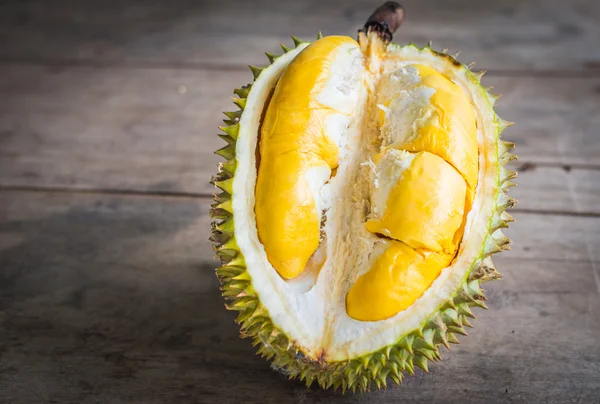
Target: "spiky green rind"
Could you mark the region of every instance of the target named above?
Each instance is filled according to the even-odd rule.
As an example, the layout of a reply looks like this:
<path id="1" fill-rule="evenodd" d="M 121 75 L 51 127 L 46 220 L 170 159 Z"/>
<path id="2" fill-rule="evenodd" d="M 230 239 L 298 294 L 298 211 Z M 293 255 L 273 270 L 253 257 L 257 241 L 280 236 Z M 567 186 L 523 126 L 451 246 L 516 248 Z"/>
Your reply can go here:
<path id="1" fill-rule="evenodd" d="M 227 119 L 221 129 L 224 134 L 219 135 L 228 144 L 216 152 L 226 159 L 219 166 L 218 173 L 211 182 L 222 191 L 214 197 L 211 214 L 214 219 L 211 238 L 217 258 L 221 261 L 221 265 L 216 271 L 227 308 L 239 312 L 236 321 L 241 325 L 241 336 L 252 340 L 260 355 L 272 361 L 272 366 L 290 378 L 300 378 L 309 386 L 316 383 L 323 388 L 329 388 L 354 391 L 369 391 L 372 387 L 385 388 L 389 380 L 400 385 L 405 375 L 413 375 L 417 367 L 428 373 L 428 362 L 441 360 L 440 347 L 459 343 L 457 335 L 468 335 L 464 327 L 472 327 L 469 320 L 475 318 L 473 308 L 487 308 L 481 283 L 502 277 L 494 268 L 490 256 L 509 247 L 510 240 L 500 231 L 514 219 L 504 210 L 513 206 L 516 201 L 506 195 L 506 190 L 514 184 L 510 181 L 517 174 L 504 168 L 505 164 L 517 157 L 509 153 L 514 144 L 500 140 L 500 133 L 510 124 L 496 116 L 498 160 L 502 167 L 497 178 L 498 192 L 496 207 L 481 254 L 481 259 L 473 264 L 463 283 L 447 301 L 418 328 L 403 337 L 394 344 L 356 358 L 342 362 L 328 362 L 307 357 L 298 346 L 273 324 L 267 310 L 262 304 L 254 288 L 242 254 L 235 240 L 233 211 L 231 203 L 232 185 L 236 168 L 235 145 L 239 130 L 239 120 L 243 112 L 251 85 L 233 91 L 238 96 L 233 100 L 240 110 L 226 113 Z M 478 85 L 483 74 L 472 73 L 467 66 L 461 65 L 452 56 L 425 48 L 438 56 L 448 58 L 458 67 L 462 67 Z M 251 66 L 255 81 L 263 69 Z M 498 97 L 486 92 L 490 105 L 494 104 Z M 278 56 L 267 54 L 271 64 Z M 294 43 L 296 47 L 303 42 L 294 37 Z M 281 45 L 285 53 L 294 49 Z"/>

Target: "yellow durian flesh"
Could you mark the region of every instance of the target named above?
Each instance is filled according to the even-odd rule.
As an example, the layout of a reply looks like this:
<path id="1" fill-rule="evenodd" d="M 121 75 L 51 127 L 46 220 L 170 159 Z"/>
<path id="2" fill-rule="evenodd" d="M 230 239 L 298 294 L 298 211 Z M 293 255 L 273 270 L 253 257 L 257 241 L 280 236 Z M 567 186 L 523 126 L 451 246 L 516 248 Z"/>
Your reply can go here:
<path id="1" fill-rule="evenodd" d="M 389 248 L 367 273 L 360 277 L 350 290 L 347 299 L 348 315 L 359 320 L 375 321 L 386 319 L 407 308 L 424 292 L 451 261 L 458 247 L 455 243 L 464 221 L 466 184 L 461 175 L 448 163 L 436 155 L 426 152 L 413 153 L 389 148 L 379 156 L 374 170 L 377 183 L 372 190 L 371 217 L 366 224 L 367 230 L 394 240 Z M 379 297 L 371 299 L 366 296 Z"/>
<path id="2" fill-rule="evenodd" d="M 409 76 L 418 75 L 419 81 L 398 80 L 396 74 L 390 77 L 391 84 L 379 98 L 379 102 L 387 107 L 388 112 L 398 108 L 405 108 L 404 102 L 411 99 L 411 94 L 424 89 L 432 90 L 424 108 L 415 112 L 413 121 L 399 120 L 394 114 L 388 113 L 383 119 L 382 136 L 390 142 L 388 146 L 413 152 L 426 151 L 439 156 L 456 168 L 465 179 L 469 187 L 473 190 L 477 184 L 478 166 L 478 150 L 476 134 L 476 121 L 473 107 L 462 89 L 442 74 L 428 66 L 417 64 L 404 67 L 397 73 Z"/>
<path id="3" fill-rule="evenodd" d="M 259 238 L 265 249 L 269 261 L 282 277 L 287 279 L 294 278 L 303 272 L 309 259 L 319 245 L 322 207 L 318 206 L 316 193 L 330 177 L 332 170 L 338 167 L 339 151 L 339 129 L 356 109 L 357 95 L 353 88 L 358 85 L 356 74 L 357 69 L 353 69 L 352 61 L 358 59 L 359 49 L 358 43 L 349 37 L 331 36 L 317 41 L 302 52 L 291 62 L 277 84 L 262 124 L 260 146 L 260 164 L 258 170 L 255 211 Z M 350 85 L 333 94 L 329 90 L 331 78 L 339 75 L 350 81 Z"/>
<path id="4" fill-rule="evenodd" d="M 401 242 L 421 257 L 417 265 L 406 249 L 386 254 L 350 288 L 347 300 L 347 314 L 360 313 L 357 319 L 375 321 L 390 317 L 414 303 L 456 254 L 477 179 L 477 144 L 474 111 L 462 89 L 440 73 L 424 65 L 413 65 L 402 69 L 416 71 L 411 83 L 397 90 L 392 84 L 378 98 L 386 112 L 375 117 L 380 127 L 381 138 L 389 140 L 374 159 L 383 162 L 378 181 L 381 188 L 375 187 L 371 193 L 372 215 L 364 224 L 369 232 Z M 328 119 L 333 115 L 349 117 L 357 112 L 349 109 L 356 100 L 336 99 L 329 105 L 325 105 L 327 82 L 333 77 L 342 77 L 342 84 L 349 82 L 351 87 L 375 81 L 370 76 L 365 80 L 359 76 L 336 71 L 331 67 L 342 68 L 344 63 L 336 63 L 341 49 L 345 52 L 358 50 L 358 44 L 348 37 L 326 37 L 309 46 L 292 61 L 278 82 L 266 112 L 261 131 L 255 210 L 258 235 L 270 262 L 284 279 L 293 279 L 302 273 L 321 242 L 322 206 L 318 203 L 320 190 L 340 163 L 340 125 L 328 125 Z M 397 116 L 406 126 L 406 115 L 397 104 L 407 100 L 406 92 L 418 87 L 430 91 L 420 108 L 408 108 L 412 119 L 409 130 L 403 127 L 399 137 L 395 132 L 398 128 Z M 396 276 L 395 283 L 374 281 L 390 268 L 398 274 L 412 274 L 416 270 L 422 271 L 421 282 L 414 282 L 415 276 Z M 388 295 L 387 303 L 372 301 L 367 314 L 358 307 L 367 303 L 356 295 Z M 402 154 L 411 160 L 409 165 L 397 162 L 403 159 Z"/>
<path id="5" fill-rule="evenodd" d="M 454 235 L 458 231 L 463 219 L 466 190 L 465 182 L 455 169 L 438 156 L 427 152 L 420 152 L 413 155 L 393 149 L 384 152 L 378 167 L 378 187 L 374 187 L 372 194 L 374 198 L 372 202 L 373 217 L 365 223 L 370 232 L 401 241 L 413 248 L 453 254 L 457 247 L 454 243 Z M 410 158 L 409 166 L 405 168 L 402 162 L 402 158 Z M 391 184 L 385 183 L 396 178 L 399 178 Z"/>
<path id="6" fill-rule="evenodd" d="M 436 253 L 423 250 L 419 251 L 399 241 L 392 240 L 387 243 L 385 251 L 376 259 L 368 272 L 357 281 L 348 293 L 346 302 L 348 315 L 357 320 L 367 321 L 382 320 L 393 316 L 410 305 L 425 292 L 442 269 L 450 263 L 452 256 L 442 253 Z"/>

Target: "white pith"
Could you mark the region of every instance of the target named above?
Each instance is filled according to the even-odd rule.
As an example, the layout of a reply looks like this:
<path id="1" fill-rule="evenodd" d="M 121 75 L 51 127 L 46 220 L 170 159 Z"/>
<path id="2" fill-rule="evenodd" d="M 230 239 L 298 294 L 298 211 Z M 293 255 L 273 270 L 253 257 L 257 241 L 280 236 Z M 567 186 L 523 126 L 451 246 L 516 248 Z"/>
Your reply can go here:
<path id="1" fill-rule="evenodd" d="M 414 136 L 418 134 L 419 127 L 431 120 L 433 111 L 429 106 L 429 100 L 436 90 L 428 87 L 420 86 L 420 77 L 416 68 L 412 66 L 407 66 L 391 72 L 386 85 L 381 87 L 377 97 L 378 105 L 389 104 L 384 106 L 385 115 L 386 119 L 381 131 L 382 141 L 382 146 L 390 146 L 412 141 Z"/>
<path id="2" fill-rule="evenodd" d="M 375 219 L 380 218 L 385 212 L 389 196 L 393 188 L 402 177 L 404 171 L 410 167 L 415 156 L 414 154 L 401 150 L 395 149 L 391 149 L 386 152 L 378 163 L 371 165 L 371 213 L 369 217 Z"/>
<path id="3" fill-rule="evenodd" d="M 419 327 L 453 292 L 464 280 L 469 270 L 481 254 L 484 239 L 489 229 L 478 223 L 489 223 L 494 208 L 497 191 L 497 157 L 494 115 L 485 93 L 466 71 L 453 65 L 448 59 L 436 56 L 428 50 L 421 50 L 411 47 L 398 48 L 389 46 L 394 56 L 384 65 L 384 74 L 389 74 L 412 64 L 423 63 L 445 74 L 464 89 L 476 107 L 480 156 L 479 180 L 473 206 L 469 214 L 459 254 L 451 266 L 445 269 L 423 296 L 407 309 L 386 320 L 375 322 L 356 321 L 346 316 L 345 297 L 349 288 L 360 275 L 368 270 L 376 254 L 374 250 L 380 251 L 378 238 L 366 231 L 363 225 L 349 220 L 347 207 L 369 207 L 364 200 L 352 200 L 353 196 L 363 194 L 365 183 L 353 184 L 356 173 L 366 172 L 360 179 L 369 178 L 369 147 L 358 147 L 363 132 L 373 132 L 374 128 L 352 126 L 340 141 L 347 153 L 336 175 L 320 193 L 326 200 L 320 201 L 320 206 L 329 206 L 325 232 L 331 236 L 326 239 L 327 250 L 337 252 L 329 255 L 312 288 L 301 287 L 294 281 L 284 281 L 269 263 L 257 235 L 254 211 L 254 189 L 256 181 L 255 151 L 260 120 L 268 95 L 287 65 L 307 44 L 303 44 L 277 59 L 271 66 L 264 70 L 254 84 L 246 102 L 247 107 L 242 116 L 236 149 L 237 168 L 234 180 L 232 201 L 236 239 L 260 301 L 266 307 L 275 326 L 279 328 L 309 356 L 316 357 L 324 353 L 326 360 L 335 361 L 350 359 L 393 344 L 404 335 Z M 354 122 L 362 122 L 360 113 L 366 112 L 366 105 L 354 117 Z M 364 89 L 360 102 L 364 105 L 366 94 Z M 351 240 L 342 239 L 349 234 L 353 235 Z M 378 108 L 373 104 L 370 113 Z M 390 106 L 388 111 L 397 111 Z"/>

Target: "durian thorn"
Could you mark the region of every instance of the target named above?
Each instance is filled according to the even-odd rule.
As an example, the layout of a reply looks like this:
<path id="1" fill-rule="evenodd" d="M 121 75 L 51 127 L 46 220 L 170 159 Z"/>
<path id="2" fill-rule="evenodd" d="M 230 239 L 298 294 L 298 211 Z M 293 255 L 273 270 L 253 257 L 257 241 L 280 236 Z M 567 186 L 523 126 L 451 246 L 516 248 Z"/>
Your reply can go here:
<path id="1" fill-rule="evenodd" d="M 285 44 L 281 43 L 280 45 L 284 52 L 285 53 L 287 53 L 294 49 L 294 48 L 287 47 Z"/>
<path id="2" fill-rule="evenodd" d="M 444 323 L 444 324 L 448 322 L 452 324 L 458 320 L 458 313 L 456 309 L 454 308 L 448 308 L 444 310 L 443 310 L 441 314 L 447 319 Z"/>
<path id="3" fill-rule="evenodd" d="M 381 388 L 380 386 L 383 386 L 383 388 L 387 388 L 387 373 L 389 372 L 384 371 L 378 375 L 376 380 L 379 381 L 380 384 L 379 388 Z"/>
<path id="4" fill-rule="evenodd" d="M 487 310 L 488 308 L 488 306 L 481 300 L 476 300 L 472 303 L 476 306 L 483 309 Z"/>
<path id="5" fill-rule="evenodd" d="M 210 212 L 211 217 L 218 220 L 226 220 L 231 219 L 232 215 L 231 213 L 224 210 L 212 208 Z M 210 241 L 215 242 L 222 242 L 222 238 L 220 234 L 216 234 L 213 232 L 209 238 Z"/>
<path id="6" fill-rule="evenodd" d="M 225 115 L 231 120 L 235 121 L 241 117 L 242 111 L 240 110 L 236 111 L 224 111 L 223 114 Z"/>
<path id="7" fill-rule="evenodd" d="M 218 136 L 228 144 L 228 146 L 234 146 L 236 142 L 236 140 L 230 136 L 225 134 L 217 134 L 217 136 Z"/>
<path id="8" fill-rule="evenodd" d="M 463 303 L 458 306 L 458 314 L 464 318 L 468 317 L 473 319 L 477 318 L 476 317 L 472 311 L 467 303 Z M 464 325 L 464 320 L 461 319 L 461 322 L 462 320 Z"/>
<path id="9" fill-rule="evenodd" d="M 507 128 L 515 124 L 514 123 L 514 122 L 506 120 L 500 119 L 499 118 L 499 123 L 501 131 L 503 131 Z M 497 98 L 500 98 L 501 95 L 497 95 Z"/>
<path id="10" fill-rule="evenodd" d="M 237 164 L 237 162 L 235 159 L 231 159 L 224 162 L 220 162 L 219 164 L 219 168 L 221 171 L 226 173 L 232 176 L 234 175 Z"/>
<path id="11" fill-rule="evenodd" d="M 413 353 L 413 345 L 415 340 L 415 336 L 413 335 L 409 335 L 404 338 L 403 338 L 399 344 L 400 347 L 404 349 L 411 354 Z"/>
<path id="12" fill-rule="evenodd" d="M 519 159 L 517 158 L 519 157 L 515 155 L 508 152 L 505 152 L 501 157 L 500 159 L 503 165 L 505 165 L 511 161 Z"/>
<path id="13" fill-rule="evenodd" d="M 297 47 L 305 42 L 301 40 L 295 36 L 293 36 L 291 37 L 294 43 L 295 47 Z"/>
<path id="14" fill-rule="evenodd" d="M 242 273 L 234 277 L 232 277 L 233 280 L 246 281 L 250 282 L 251 281 L 251 277 L 248 271 L 243 271 Z"/>
<path id="15" fill-rule="evenodd" d="M 413 358 L 411 357 L 410 359 L 406 361 L 406 365 L 405 369 L 409 375 L 414 375 L 414 367 Z"/>
<path id="16" fill-rule="evenodd" d="M 246 268 L 246 264 L 243 255 L 240 254 L 237 256 L 231 261 L 229 263 L 225 264 L 227 267 L 234 268 L 240 271 L 245 270 Z"/>
<path id="17" fill-rule="evenodd" d="M 501 141 L 503 145 L 507 151 L 510 150 L 515 147 L 516 144 L 513 142 L 505 141 Z"/>
<path id="18" fill-rule="evenodd" d="M 321 31 L 319 31 L 317 35 L 317 40 L 322 39 L 323 37 L 323 35 Z"/>
<path id="19" fill-rule="evenodd" d="M 246 108 L 246 103 L 247 99 L 245 98 L 237 98 L 233 97 L 232 100 L 234 103 L 236 105 L 243 110 L 244 109 Z"/>
<path id="20" fill-rule="evenodd" d="M 500 216 L 503 221 L 508 223 L 510 222 L 514 222 L 514 218 L 507 212 L 505 211 L 501 213 L 501 216 Z"/>
<path id="21" fill-rule="evenodd" d="M 239 123 L 237 123 L 227 126 L 219 126 L 220 130 L 221 130 L 225 133 L 230 136 L 235 140 L 237 139 L 239 133 L 240 125 Z"/>
<path id="22" fill-rule="evenodd" d="M 468 69 L 471 70 L 475 64 L 475 62 L 470 62 L 472 63 L 467 64 Z"/>
<path id="23" fill-rule="evenodd" d="M 451 299 L 447 301 L 446 301 L 442 307 L 442 308 L 446 309 L 448 308 L 456 310 L 456 305 L 452 299 Z"/>
<path id="24" fill-rule="evenodd" d="M 417 352 L 418 355 L 421 355 L 430 360 L 433 361 L 435 357 L 435 354 L 433 349 L 418 349 Z"/>
<path id="25" fill-rule="evenodd" d="M 234 90 L 234 94 L 241 98 L 247 98 L 249 94 L 251 86 L 249 84 L 248 86 L 244 86 L 240 88 Z"/>
<path id="26" fill-rule="evenodd" d="M 434 349 L 436 348 L 433 340 L 434 338 L 435 331 L 432 329 L 426 329 L 423 333 L 423 337 L 419 340 L 418 341 L 419 345 L 430 349 Z"/>
<path id="27" fill-rule="evenodd" d="M 233 178 L 231 177 L 233 176 L 229 175 L 221 170 L 212 178 L 213 182 L 216 181 L 221 181 L 229 179 Z M 220 135 L 220 137 L 225 138 L 227 138 L 227 135 Z M 232 147 L 234 146 L 230 146 L 228 147 Z"/>
<path id="28" fill-rule="evenodd" d="M 439 332 L 441 331 L 445 331 L 446 329 L 446 325 L 440 313 L 438 313 L 433 319 L 429 321 L 428 326 L 430 328 L 434 329 Z"/>
<path id="29" fill-rule="evenodd" d="M 427 44 L 427 47 L 431 49 L 433 47 L 433 43 L 430 39 Z"/>
<path id="30" fill-rule="evenodd" d="M 376 378 L 377 374 L 378 374 L 381 367 L 381 364 L 379 363 L 375 363 L 371 368 L 371 375 L 373 379 Z"/>
<path id="31" fill-rule="evenodd" d="M 396 385 L 401 385 L 402 383 L 402 375 L 401 373 L 396 375 L 391 375 L 390 377 L 394 383 L 398 384 Z"/>
<path id="32" fill-rule="evenodd" d="M 450 326 L 449 329 L 451 333 L 458 334 L 462 335 L 467 336 L 468 334 L 462 325 L 460 326 Z M 464 325 L 464 322 L 463 323 Z"/>
<path id="33" fill-rule="evenodd" d="M 465 316 L 464 318 L 463 316 L 462 321 L 463 326 L 470 327 L 468 328 L 473 328 L 472 324 L 469 321 Z M 466 335 L 466 331 L 465 334 L 463 335 Z"/>
<path id="34" fill-rule="evenodd" d="M 365 355 L 360 358 L 360 360 L 362 365 L 365 370 L 366 368 L 367 370 L 370 358 L 370 356 L 369 355 Z"/>
<path id="35" fill-rule="evenodd" d="M 499 98 L 495 95 L 490 93 L 487 93 L 488 100 L 491 104 L 493 106 L 495 105 L 498 99 Z"/>
<path id="36" fill-rule="evenodd" d="M 227 200 L 221 202 L 215 203 L 212 207 L 215 209 L 221 209 L 226 211 L 230 213 L 232 213 L 233 209 L 232 208 L 232 201 L 231 199 L 227 199 Z"/>
<path id="37" fill-rule="evenodd" d="M 448 332 L 447 335 L 448 341 L 453 344 L 460 344 L 460 342 L 457 337 L 456 337 L 454 333 L 450 332 Z"/>
<path id="38" fill-rule="evenodd" d="M 509 238 L 502 233 L 501 229 L 499 229 L 492 233 L 492 237 L 494 241 L 497 245 L 498 247 L 502 248 L 509 245 L 511 241 Z"/>
<path id="39" fill-rule="evenodd" d="M 486 261 L 491 262 L 491 257 L 487 257 L 470 275 L 469 279 L 477 279 L 481 282 L 485 282 L 502 278 L 502 276 L 493 266 L 493 264 L 486 263 Z"/>
<path id="40" fill-rule="evenodd" d="M 414 360 L 414 364 L 420 368 L 425 372 L 427 373 L 429 372 L 428 370 L 427 359 L 423 356 L 416 356 Z"/>
<path id="41" fill-rule="evenodd" d="M 264 69 L 264 68 L 257 67 L 252 65 L 249 65 L 249 67 L 253 75 L 255 80 L 256 80 Z"/>
<path id="42" fill-rule="evenodd" d="M 449 50 L 447 49 L 449 48 L 443 48 L 442 51 L 442 53 L 447 54 Z"/>
<path id="43" fill-rule="evenodd" d="M 394 361 L 390 361 L 389 363 L 388 361 L 388 366 L 392 375 L 397 375 L 399 374 L 399 370 L 398 363 Z"/>
<path id="44" fill-rule="evenodd" d="M 360 383 L 361 391 L 365 392 L 370 390 L 370 386 L 369 379 L 365 376 L 363 375 L 361 379 L 361 385 Z"/>
<path id="45" fill-rule="evenodd" d="M 213 224 L 215 230 L 227 235 L 232 235 L 234 231 L 234 227 L 233 220 L 231 219 L 229 220 L 224 220 L 216 224 Z"/>
<path id="46" fill-rule="evenodd" d="M 483 292 L 480 287 L 479 282 L 478 280 L 474 280 L 472 281 L 467 283 L 467 287 L 470 294 L 475 295 L 482 296 L 483 294 Z"/>
<path id="47" fill-rule="evenodd" d="M 501 167 L 500 171 L 501 181 L 502 182 L 516 178 L 518 176 L 518 172 L 516 171 L 511 170 L 504 168 L 506 167 Z"/>
<path id="48" fill-rule="evenodd" d="M 267 52 L 265 52 L 265 54 L 267 57 L 270 63 L 272 63 L 276 60 L 278 56 L 275 55 Z"/>
<path id="49" fill-rule="evenodd" d="M 456 52 L 451 56 L 455 59 L 457 59 L 459 56 L 461 52 L 462 51 L 458 51 Z"/>
<path id="50" fill-rule="evenodd" d="M 510 208 L 514 206 L 517 202 L 517 200 L 509 196 L 502 192 L 498 194 L 497 208 L 498 210 L 503 212 L 508 208 Z"/>
<path id="51" fill-rule="evenodd" d="M 214 178 L 211 182 L 214 186 L 230 194 L 231 195 L 232 194 L 233 178 L 225 180 L 220 181 L 216 178 Z"/>
<path id="52" fill-rule="evenodd" d="M 227 160 L 232 160 L 235 156 L 235 147 L 232 145 L 227 145 L 222 148 L 215 151 L 215 154 L 219 155 Z"/>

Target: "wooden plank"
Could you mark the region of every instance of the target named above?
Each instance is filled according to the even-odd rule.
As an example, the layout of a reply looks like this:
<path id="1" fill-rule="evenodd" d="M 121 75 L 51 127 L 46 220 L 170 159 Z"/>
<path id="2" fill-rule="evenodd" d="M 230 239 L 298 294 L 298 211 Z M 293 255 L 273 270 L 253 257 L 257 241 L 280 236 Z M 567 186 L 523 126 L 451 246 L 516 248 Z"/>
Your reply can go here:
<path id="1" fill-rule="evenodd" d="M 0 71 L 8 74 L 0 80 L 0 90 L 5 96 L 0 102 L 1 153 L 0 170 L 3 184 L 27 184 L 43 186 L 63 186 L 185 192 L 213 192 L 208 183 L 220 158 L 213 153 L 223 141 L 216 136 L 223 111 L 232 109 L 231 99 L 233 82 L 240 86 L 249 79 L 247 73 L 222 74 L 214 71 L 122 69 L 114 70 L 79 68 L 56 69 L 25 66 L 15 67 L 3 66 Z"/>
<path id="2" fill-rule="evenodd" d="M 594 263 L 600 261 L 600 225 L 600 218 L 576 217 L 554 215 L 515 213 L 516 222 L 505 232 L 514 242 L 512 250 L 501 255 L 502 258 L 512 258 L 522 260 L 548 260 L 560 262 L 581 262 Z"/>
<path id="3" fill-rule="evenodd" d="M 396 402 L 427 403 L 501 403 L 508 402 L 591 403 L 600 396 L 600 349 L 596 341 L 600 329 L 599 298 L 596 278 L 600 257 L 590 251 L 600 246 L 600 219 L 524 214 L 517 214 L 517 224 L 508 232 L 515 240 L 514 249 L 495 260 L 506 280 L 488 285 L 490 311 L 479 312 L 475 327 L 450 353 L 443 352 L 444 361 L 431 366 L 431 374 L 407 378 L 403 387 L 362 395 L 342 395 L 303 387 L 272 372 L 267 363 L 255 355 L 248 341 L 239 340 L 232 314 L 224 310 L 214 274 L 208 237 L 208 199 L 135 197 L 31 192 L 0 192 L 0 331 L 0 401 L 21 404 L 52 402 L 84 404 L 102 402 L 155 403 L 229 403 L 334 402 L 369 403 Z"/>
<path id="4" fill-rule="evenodd" d="M 206 1 L 178 0 L 165 3 L 157 0 L 132 2 L 87 0 L 67 3 L 55 1 L 2 2 L 3 23 L 0 33 L 0 56 L 4 59 L 93 61 L 107 63 L 209 64 L 240 65 L 264 63 L 263 52 L 278 51 L 280 41 L 290 42 L 289 36 L 294 34 L 311 41 L 317 33 L 354 35 L 378 4 L 368 0 L 348 0 L 292 2 L 269 0 L 212 0 Z M 482 69 L 553 70 L 572 70 L 581 71 L 598 68 L 600 51 L 596 45 L 600 32 L 597 22 L 600 17 L 600 7 L 597 2 L 578 0 L 568 2 L 541 0 L 486 2 L 470 0 L 425 2 L 410 0 L 404 2 L 409 17 L 396 38 L 399 43 L 414 42 L 424 46 L 430 39 L 441 48 L 463 51 L 462 61 L 476 61 Z"/>
<path id="5" fill-rule="evenodd" d="M 569 212 L 600 215 L 600 169 L 574 169 L 569 166 L 557 167 L 536 166 L 531 164 L 511 164 L 510 168 L 520 172 L 515 182 L 519 185 L 510 191 L 510 195 L 519 200 L 518 209 L 534 210 L 550 212 Z"/>
<path id="6" fill-rule="evenodd" d="M 224 143 L 216 135 L 222 111 L 235 108 L 229 100 L 232 87 L 242 85 L 250 79 L 250 73 L 203 70 L 120 69 L 20 66 L 0 66 L 0 92 L 5 95 L 0 101 L 0 186 L 66 187 L 88 189 L 92 188 L 157 192 L 212 193 L 214 189 L 208 182 L 220 158 L 212 153 Z M 523 162 L 570 164 L 597 164 L 600 160 L 600 117 L 592 111 L 600 109 L 600 99 L 594 92 L 600 80 L 532 78 L 494 78 L 487 81 L 505 94 L 498 107 L 502 116 L 518 123 L 506 131 L 505 139 L 517 142 L 520 159 L 512 168 L 525 168 L 517 182 L 521 185 L 513 191 L 522 209 L 593 213 L 600 213 L 600 171 L 527 165 Z"/>
<path id="7" fill-rule="evenodd" d="M 508 77 L 504 78 L 484 77 L 483 85 L 493 87 L 493 93 L 504 94 L 497 104 L 497 111 L 501 117 L 516 122 L 515 127 L 508 129 L 503 138 L 519 143 L 516 152 L 523 161 L 552 163 L 600 165 L 600 116 L 596 111 L 600 110 L 600 80 L 580 78 L 524 78 Z"/>

